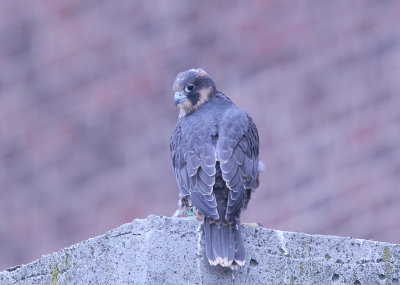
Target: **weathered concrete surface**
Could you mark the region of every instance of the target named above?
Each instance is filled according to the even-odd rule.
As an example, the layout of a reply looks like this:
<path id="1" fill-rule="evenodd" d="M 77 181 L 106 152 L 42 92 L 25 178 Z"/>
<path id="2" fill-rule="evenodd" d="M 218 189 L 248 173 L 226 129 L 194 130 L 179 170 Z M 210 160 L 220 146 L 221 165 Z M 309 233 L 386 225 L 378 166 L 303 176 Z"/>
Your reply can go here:
<path id="1" fill-rule="evenodd" d="M 262 284 L 344 284 L 349 285 L 399 284 L 400 274 L 400 245 L 348 238 L 331 236 L 309 235 L 300 233 L 284 232 L 257 227 L 244 226 L 243 231 L 247 252 L 247 261 L 244 267 L 234 272 L 220 267 L 211 267 L 206 260 L 202 242 L 198 248 L 198 234 L 195 220 L 190 218 L 174 218 L 151 216 L 146 219 L 139 219 L 124 225 L 103 235 L 83 242 L 45 256 L 29 264 L 7 270 L 0 273 L 0 284 L 107 284 Z"/>

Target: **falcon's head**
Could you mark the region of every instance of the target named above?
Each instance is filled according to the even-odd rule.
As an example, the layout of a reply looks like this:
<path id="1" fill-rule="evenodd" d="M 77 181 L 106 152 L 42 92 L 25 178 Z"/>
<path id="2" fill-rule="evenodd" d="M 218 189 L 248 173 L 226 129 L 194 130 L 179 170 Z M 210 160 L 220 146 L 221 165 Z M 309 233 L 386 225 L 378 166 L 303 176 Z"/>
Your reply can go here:
<path id="1" fill-rule="evenodd" d="M 188 114 L 195 110 L 205 103 L 213 96 L 216 91 L 215 85 L 213 81 L 207 73 L 203 69 L 199 68 L 197 69 L 192 69 L 179 73 L 177 76 L 173 86 L 174 96 L 174 102 L 180 109 L 180 117 L 183 117 Z"/>

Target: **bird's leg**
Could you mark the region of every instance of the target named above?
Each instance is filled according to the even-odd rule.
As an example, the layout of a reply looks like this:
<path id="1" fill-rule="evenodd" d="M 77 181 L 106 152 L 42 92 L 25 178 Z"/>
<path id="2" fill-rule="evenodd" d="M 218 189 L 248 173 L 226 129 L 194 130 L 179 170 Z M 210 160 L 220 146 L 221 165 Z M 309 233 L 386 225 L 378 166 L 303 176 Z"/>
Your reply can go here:
<path id="1" fill-rule="evenodd" d="M 191 207 L 188 207 L 187 212 L 188 217 L 194 217 L 194 213 L 192 205 Z"/>
<path id="2" fill-rule="evenodd" d="M 185 197 L 185 200 L 183 201 L 184 207 L 187 212 L 187 216 L 192 218 L 196 216 L 195 209 L 194 210 L 192 202 L 189 197 Z"/>

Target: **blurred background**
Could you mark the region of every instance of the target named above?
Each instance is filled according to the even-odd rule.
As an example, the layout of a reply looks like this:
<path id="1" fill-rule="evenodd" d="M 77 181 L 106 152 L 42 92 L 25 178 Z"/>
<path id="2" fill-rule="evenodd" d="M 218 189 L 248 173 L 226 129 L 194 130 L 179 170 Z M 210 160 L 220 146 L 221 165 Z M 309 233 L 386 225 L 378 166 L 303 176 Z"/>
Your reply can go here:
<path id="1" fill-rule="evenodd" d="M 259 129 L 262 159 L 266 167 L 261 177 L 261 184 L 242 220 L 248 222 L 259 222 L 268 228 L 311 233 L 346 236 L 400 243 L 400 2 L 387 0 L 294 1 L 290 0 L 246 1 L 138 1 L 122 0 L 24 1 L 2 0 L 0 4 L 0 269 L 34 260 L 44 254 L 103 233 L 126 222 L 149 215 L 172 215 L 176 208 L 178 193 L 169 158 L 169 138 L 177 119 L 178 110 L 173 104 L 172 84 L 177 73 L 192 67 L 203 67 L 214 79 L 218 88 L 251 114 Z"/>

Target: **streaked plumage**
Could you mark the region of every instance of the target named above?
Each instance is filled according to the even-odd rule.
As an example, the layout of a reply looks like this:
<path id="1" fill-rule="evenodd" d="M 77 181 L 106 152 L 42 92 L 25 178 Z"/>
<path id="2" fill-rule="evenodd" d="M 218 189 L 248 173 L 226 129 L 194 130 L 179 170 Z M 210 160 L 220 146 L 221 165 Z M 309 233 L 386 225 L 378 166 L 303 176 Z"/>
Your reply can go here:
<path id="1" fill-rule="evenodd" d="M 170 148 L 173 168 L 180 192 L 180 209 L 188 210 L 193 208 L 197 216 L 204 224 L 206 254 L 209 260 L 210 264 L 234 267 L 238 265 L 243 265 L 245 261 L 245 252 L 242 238 L 240 232 L 240 223 L 239 218 L 242 209 L 246 208 L 252 192 L 258 185 L 258 163 L 259 141 L 257 129 L 251 118 L 246 112 L 239 108 L 227 97 L 216 89 L 214 82 L 203 69 L 192 69 L 178 74 L 173 87 L 175 94 L 174 99 L 175 103 L 180 109 L 179 119 L 171 138 Z"/>

